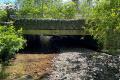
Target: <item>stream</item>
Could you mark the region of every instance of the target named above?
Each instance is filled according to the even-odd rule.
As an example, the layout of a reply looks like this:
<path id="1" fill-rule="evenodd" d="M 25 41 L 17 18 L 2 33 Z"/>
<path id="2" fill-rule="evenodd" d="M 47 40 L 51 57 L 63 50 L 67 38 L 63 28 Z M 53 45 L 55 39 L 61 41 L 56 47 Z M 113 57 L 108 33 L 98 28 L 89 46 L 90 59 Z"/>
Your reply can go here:
<path id="1" fill-rule="evenodd" d="M 47 35 L 47 38 L 36 36 L 37 37 L 30 36 L 26 36 L 26 37 L 28 40 L 27 44 L 28 44 L 24 52 L 29 51 L 33 52 L 36 51 L 46 53 L 53 52 L 57 52 L 58 54 L 58 56 L 53 59 L 53 66 L 52 64 L 53 70 L 52 68 L 51 73 L 41 78 L 40 80 L 120 80 L 120 55 L 114 56 L 110 55 L 105 53 L 97 52 L 98 48 L 96 40 L 92 40 L 94 39 L 90 36 L 85 36 L 83 39 L 83 36 L 65 36 L 59 37 L 61 36 L 56 36 L 48 37 Z M 49 43 L 49 45 L 48 46 L 45 42 Z M 45 39 L 49 39 L 50 40 L 45 40 Z"/>

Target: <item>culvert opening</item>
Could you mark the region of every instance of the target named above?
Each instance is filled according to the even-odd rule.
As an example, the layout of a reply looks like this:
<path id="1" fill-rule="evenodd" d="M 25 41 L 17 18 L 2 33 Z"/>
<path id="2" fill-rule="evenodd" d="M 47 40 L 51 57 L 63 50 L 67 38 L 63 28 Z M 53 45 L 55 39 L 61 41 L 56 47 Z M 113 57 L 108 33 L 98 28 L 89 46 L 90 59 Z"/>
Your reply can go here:
<path id="1" fill-rule="evenodd" d="M 69 49 L 76 48 L 84 48 L 94 50 L 96 51 L 99 50 L 98 43 L 97 45 L 97 40 L 93 39 L 93 37 L 89 35 L 81 36 L 83 35 L 78 36 L 74 35 L 75 36 L 48 36 L 32 35 L 24 35 L 24 36 L 27 41 L 27 45 L 24 50 L 21 51 L 26 52 L 26 51 L 29 52 L 58 52 L 61 50 L 59 49 L 66 48 L 71 48 Z"/>
<path id="2" fill-rule="evenodd" d="M 82 36 L 53 36 L 52 40 L 51 38 L 52 47 L 57 49 L 58 51 L 62 48 L 71 48 L 69 49 L 78 48 L 84 48 L 93 50 L 97 51 L 99 49 L 98 45 L 97 40 L 93 39 L 93 37 L 89 35 L 84 36 L 80 35 Z"/>

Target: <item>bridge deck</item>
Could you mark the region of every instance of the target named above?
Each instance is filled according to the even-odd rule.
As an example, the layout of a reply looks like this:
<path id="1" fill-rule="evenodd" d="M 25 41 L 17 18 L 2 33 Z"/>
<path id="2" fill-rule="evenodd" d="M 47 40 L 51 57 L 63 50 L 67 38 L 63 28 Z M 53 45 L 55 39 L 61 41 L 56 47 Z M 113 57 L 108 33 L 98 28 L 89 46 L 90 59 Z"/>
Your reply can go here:
<path id="1" fill-rule="evenodd" d="M 20 20 L 16 20 L 14 24 L 17 28 L 22 27 L 23 29 L 24 34 L 40 35 L 84 35 L 86 34 L 84 29 L 85 27 L 85 21 L 81 19 L 82 20 L 61 20 L 51 19 L 53 20 L 45 19 L 18 19 Z"/>

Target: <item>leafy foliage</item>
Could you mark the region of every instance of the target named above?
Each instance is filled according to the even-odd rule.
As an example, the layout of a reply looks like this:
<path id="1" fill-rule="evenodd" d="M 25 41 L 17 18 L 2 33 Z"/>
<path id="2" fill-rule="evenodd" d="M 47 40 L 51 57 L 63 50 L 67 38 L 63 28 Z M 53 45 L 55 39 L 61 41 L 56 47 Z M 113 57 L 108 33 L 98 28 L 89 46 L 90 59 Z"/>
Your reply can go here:
<path id="1" fill-rule="evenodd" d="M 0 21 L 6 21 L 7 17 L 7 12 L 4 10 L 0 10 Z"/>
<path id="2" fill-rule="evenodd" d="M 11 7 L 10 3 L 7 3 L 4 5 L 8 6 L 4 8 L 6 9 L 0 9 L 0 22 L 4 22 L 5 20 L 5 22 L 10 21 L 12 21 L 12 16 L 15 17 L 15 10 L 16 8 Z"/>
<path id="3" fill-rule="evenodd" d="M 64 17 L 69 19 L 74 18 L 77 12 L 76 8 L 76 4 L 74 2 L 70 2 L 66 4 L 64 4 L 62 11 L 64 15 Z"/>
<path id="4" fill-rule="evenodd" d="M 19 11 L 17 13 L 18 17 L 27 18 L 47 18 L 62 19 L 68 19 L 75 18 L 75 13 L 77 12 L 76 8 L 76 4 L 74 2 L 70 2 L 65 4 L 62 3 L 62 0 L 53 0 L 55 1 L 49 0 L 21 0 L 20 3 L 21 6 L 20 7 Z"/>
<path id="5" fill-rule="evenodd" d="M 116 43 L 115 40 L 110 41 L 112 42 L 107 43 L 110 39 L 116 37 L 113 34 L 114 32 L 116 35 L 120 34 L 120 22 L 119 24 L 120 20 L 120 0 L 94 0 L 93 4 L 91 1 L 91 4 L 88 4 L 88 2 L 84 2 L 82 5 L 81 9 L 83 10 L 81 11 L 85 19 L 87 20 L 88 24 L 88 31 L 97 39 L 99 39 L 99 42 L 102 43 L 103 43 L 104 47 L 109 47 L 107 48 L 111 49 L 117 46 L 118 45 L 114 46 L 108 44 L 112 43 L 112 44 Z M 117 39 L 117 43 L 119 43 L 118 41 Z M 117 38 L 118 37 L 120 36 L 116 36 Z M 119 48 L 118 46 L 117 48 Z"/>
<path id="6" fill-rule="evenodd" d="M 25 41 L 22 36 L 22 30 L 20 30 L 16 31 L 13 26 L 0 26 L 0 60 L 4 62 L 5 61 L 9 60 L 12 56 L 16 54 L 16 50 L 17 52 L 18 50 L 23 48 L 23 43 L 24 45 Z"/>

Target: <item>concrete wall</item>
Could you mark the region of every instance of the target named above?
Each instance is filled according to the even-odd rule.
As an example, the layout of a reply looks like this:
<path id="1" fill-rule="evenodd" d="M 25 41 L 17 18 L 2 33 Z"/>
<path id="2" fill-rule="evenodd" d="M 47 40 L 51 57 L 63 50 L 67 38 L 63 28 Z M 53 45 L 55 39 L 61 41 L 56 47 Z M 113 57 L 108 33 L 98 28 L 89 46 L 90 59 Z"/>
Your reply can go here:
<path id="1" fill-rule="evenodd" d="M 14 23 L 15 26 L 17 27 L 21 27 L 26 30 L 80 30 L 84 28 L 85 26 L 85 21 L 81 19 L 82 20 L 62 20 L 50 19 L 52 20 L 48 19 L 18 19 L 20 20 L 16 20 Z"/>

